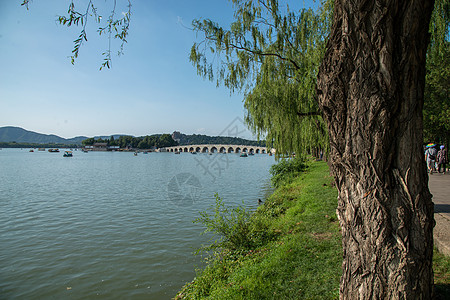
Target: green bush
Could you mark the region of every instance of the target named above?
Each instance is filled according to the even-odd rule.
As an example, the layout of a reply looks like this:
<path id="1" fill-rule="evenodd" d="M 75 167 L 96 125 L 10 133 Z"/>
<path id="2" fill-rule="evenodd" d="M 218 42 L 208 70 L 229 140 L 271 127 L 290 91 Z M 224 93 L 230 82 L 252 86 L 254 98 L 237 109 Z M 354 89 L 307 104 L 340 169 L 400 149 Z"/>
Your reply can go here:
<path id="1" fill-rule="evenodd" d="M 202 252 L 207 252 L 218 248 L 235 252 L 237 254 L 241 251 L 245 251 L 260 246 L 273 239 L 274 234 L 268 231 L 268 224 L 257 220 L 250 220 L 256 217 L 242 206 L 232 207 L 226 207 L 221 198 L 215 193 L 215 204 L 207 211 L 200 212 L 200 217 L 195 219 L 193 223 L 202 223 L 206 228 L 202 234 L 210 232 L 214 234 L 213 241 L 210 245 L 205 246 L 197 250 L 197 253 Z"/>
<path id="2" fill-rule="evenodd" d="M 253 246 L 249 232 L 248 221 L 250 217 L 250 212 L 243 207 L 240 206 L 231 208 L 225 206 L 221 198 L 215 193 L 215 205 L 208 211 L 200 212 L 200 217 L 194 220 L 194 223 L 202 223 L 206 228 L 203 233 L 211 232 L 216 236 L 213 238 L 218 238 L 211 245 L 201 248 L 200 251 L 207 251 L 219 248 L 233 250 L 246 249 Z"/>
<path id="3" fill-rule="evenodd" d="M 283 159 L 277 164 L 271 167 L 270 172 L 272 176 L 271 181 L 272 181 L 272 185 L 276 188 L 282 185 L 282 184 L 291 182 L 293 179 L 306 169 L 306 165 L 304 160 L 296 157 L 297 158 Z"/>

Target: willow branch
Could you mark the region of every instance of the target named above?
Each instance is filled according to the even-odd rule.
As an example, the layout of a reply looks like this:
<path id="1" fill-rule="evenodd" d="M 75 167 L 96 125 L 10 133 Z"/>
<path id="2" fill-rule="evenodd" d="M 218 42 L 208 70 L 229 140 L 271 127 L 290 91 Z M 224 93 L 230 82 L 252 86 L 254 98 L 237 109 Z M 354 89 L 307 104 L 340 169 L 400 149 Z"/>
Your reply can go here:
<path id="1" fill-rule="evenodd" d="M 286 61 L 292 64 L 296 70 L 300 70 L 300 68 L 294 60 L 284 57 L 281 55 L 277 53 L 268 53 L 252 50 L 248 48 L 230 43 L 229 45 L 235 49 L 240 50 L 246 51 L 256 55 L 263 56 L 273 56 L 278 58 L 284 61 Z"/>
<path id="2" fill-rule="evenodd" d="M 312 116 L 319 116 L 322 114 L 318 111 L 315 111 L 311 112 L 304 113 L 300 112 L 297 112 L 297 114 L 299 117 Z"/>

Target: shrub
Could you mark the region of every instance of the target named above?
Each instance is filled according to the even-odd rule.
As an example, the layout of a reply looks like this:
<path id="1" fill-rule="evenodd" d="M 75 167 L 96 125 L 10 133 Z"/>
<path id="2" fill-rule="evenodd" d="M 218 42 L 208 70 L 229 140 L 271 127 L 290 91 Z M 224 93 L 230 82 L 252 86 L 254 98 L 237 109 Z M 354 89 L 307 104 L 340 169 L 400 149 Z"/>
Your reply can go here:
<path id="1" fill-rule="evenodd" d="M 278 164 L 271 166 L 270 172 L 272 176 L 271 181 L 272 181 L 272 185 L 276 188 L 285 183 L 288 183 L 300 173 L 306 169 L 306 165 L 304 160 L 300 158 L 293 158 L 291 159 L 282 159 Z"/>
<path id="2" fill-rule="evenodd" d="M 250 212 L 241 206 L 230 208 L 226 206 L 216 192 L 215 197 L 215 205 L 208 211 L 200 212 L 200 217 L 195 219 L 194 223 L 202 223 L 206 228 L 203 233 L 213 232 L 216 239 L 219 235 L 219 239 L 215 240 L 211 245 L 198 249 L 201 251 L 207 251 L 219 248 L 233 250 L 242 250 L 251 248 L 253 244 L 251 238 L 248 221 L 250 217 Z"/>

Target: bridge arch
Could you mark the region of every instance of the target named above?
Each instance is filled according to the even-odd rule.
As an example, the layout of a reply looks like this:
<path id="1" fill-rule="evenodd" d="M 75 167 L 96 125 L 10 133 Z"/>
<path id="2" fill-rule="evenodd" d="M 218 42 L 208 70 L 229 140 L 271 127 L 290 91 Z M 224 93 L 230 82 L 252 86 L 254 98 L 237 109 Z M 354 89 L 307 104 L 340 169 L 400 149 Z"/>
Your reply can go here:
<path id="1" fill-rule="evenodd" d="M 241 145 L 235 145 L 213 144 L 198 144 L 196 145 L 182 145 L 163 148 L 162 147 L 161 152 L 187 152 L 210 153 L 242 153 L 244 152 L 248 154 L 250 153 L 255 154 L 266 154 L 271 153 L 275 149 L 268 149 L 264 147 L 257 146 Z"/>

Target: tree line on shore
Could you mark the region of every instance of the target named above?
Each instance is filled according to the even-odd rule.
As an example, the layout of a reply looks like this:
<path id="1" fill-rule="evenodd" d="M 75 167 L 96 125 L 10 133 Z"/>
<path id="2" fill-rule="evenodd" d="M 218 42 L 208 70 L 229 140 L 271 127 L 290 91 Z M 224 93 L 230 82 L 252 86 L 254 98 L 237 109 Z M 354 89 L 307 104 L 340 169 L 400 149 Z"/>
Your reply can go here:
<path id="1" fill-rule="evenodd" d="M 167 134 L 157 134 L 138 137 L 128 136 L 121 136 L 117 139 L 112 136 L 108 139 L 102 138 L 89 138 L 82 141 L 83 146 L 90 146 L 96 143 L 105 143 L 109 146 L 117 146 L 121 148 L 125 148 L 146 149 L 168 147 L 173 146 L 177 146 L 205 144 L 220 144 L 258 146 L 265 146 L 265 142 L 248 140 L 242 138 L 221 136 L 215 136 L 199 135 L 195 134 L 191 135 L 181 134 L 176 131 L 173 135 Z"/>
<path id="2" fill-rule="evenodd" d="M 188 145 L 209 144 L 245 145 L 250 146 L 260 146 L 264 147 L 266 143 L 263 141 L 255 141 L 236 137 L 216 136 L 211 136 L 195 134 L 190 135 L 182 134 L 175 132 L 174 135 L 166 134 L 156 134 L 137 137 L 125 135 L 119 137 L 115 136 L 111 136 L 110 138 L 100 137 L 94 137 L 88 138 L 82 141 L 81 144 L 75 143 L 68 144 L 62 143 L 46 143 L 14 142 L 0 142 L 0 148 L 78 148 L 81 146 L 91 146 L 97 143 L 105 143 L 109 146 L 117 146 L 121 148 L 146 149 Z"/>
<path id="3" fill-rule="evenodd" d="M 154 134 L 156 135 L 136 137 L 130 136 L 121 136 L 116 140 L 113 135 L 109 139 L 97 138 L 89 138 L 82 141 L 83 146 L 90 146 L 96 143 L 105 143 L 109 146 L 117 146 L 121 148 L 125 148 L 146 149 L 168 147 L 173 146 L 177 146 L 178 142 L 174 141 L 170 134 Z"/>
<path id="4" fill-rule="evenodd" d="M 184 145 L 190 145 L 213 144 L 238 145 L 254 146 L 258 146 L 263 147 L 266 145 L 265 141 L 261 141 L 249 140 L 237 137 L 221 136 L 212 136 L 196 134 L 188 135 L 177 132 L 174 132 L 173 135 L 176 140 L 179 141 L 179 145 L 183 146 Z"/>

